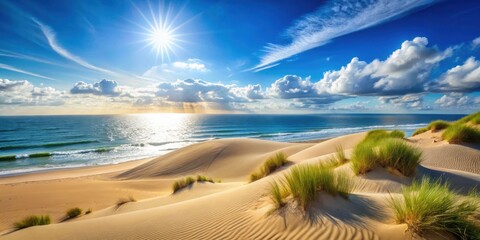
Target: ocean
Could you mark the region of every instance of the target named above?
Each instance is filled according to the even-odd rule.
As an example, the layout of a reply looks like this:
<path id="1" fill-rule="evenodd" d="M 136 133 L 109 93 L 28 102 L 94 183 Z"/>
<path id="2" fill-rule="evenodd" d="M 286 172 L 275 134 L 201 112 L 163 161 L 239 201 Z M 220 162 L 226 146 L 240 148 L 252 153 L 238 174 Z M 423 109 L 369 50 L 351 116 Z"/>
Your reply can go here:
<path id="1" fill-rule="evenodd" d="M 435 119 L 456 120 L 465 115 L 409 114 L 325 114 L 299 115 L 233 115 L 169 114 L 137 114 L 133 115 L 62 116 L 0 116 L 0 175 L 15 174 L 43 170 L 122 163 L 126 161 L 161 155 L 188 145 L 208 140 L 226 138 L 251 138 L 287 142 L 329 138 L 342 135 L 375 129 L 399 129 L 405 131 L 408 137 L 416 129 L 424 126 Z"/>

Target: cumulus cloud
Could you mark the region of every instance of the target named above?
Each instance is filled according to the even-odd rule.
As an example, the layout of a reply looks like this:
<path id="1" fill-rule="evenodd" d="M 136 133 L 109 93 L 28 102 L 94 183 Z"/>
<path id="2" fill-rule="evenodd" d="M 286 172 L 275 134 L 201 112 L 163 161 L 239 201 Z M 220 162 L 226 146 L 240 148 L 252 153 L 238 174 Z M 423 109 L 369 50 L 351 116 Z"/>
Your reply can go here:
<path id="1" fill-rule="evenodd" d="M 475 38 L 472 42 L 472 47 L 475 48 L 479 46 L 480 46 L 480 37 Z"/>
<path id="2" fill-rule="evenodd" d="M 470 57 L 465 61 L 463 65 L 459 65 L 450 69 L 445 73 L 440 76 L 436 81 L 432 83 L 428 89 L 434 91 L 438 91 L 442 92 L 451 91 L 461 92 L 472 91 L 476 91 L 480 90 L 480 62 L 473 57 Z"/>
<path id="3" fill-rule="evenodd" d="M 314 48 L 327 44 L 335 38 L 389 21 L 435 1 L 433 0 L 413 0 L 393 1 L 389 0 L 365 1 L 342 0 L 340 1 L 332 1 L 313 13 L 305 15 L 286 31 L 286 36 L 291 39 L 291 43 L 286 45 L 268 44 L 265 48 L 267 53 L 261 58 L 260 63 L 253 69 L 265 69 L 282 60 Z"/>
<path id="4" fill-rule="evenodd" d="M 287 75 L 273 82 L 267 90 L 271 96 L 283 99 L 306 98 L 312 98 L 318 96 L 316 89 L 315 90 L 314 85 L 310 80 L 310 76 L 303 80 L 301 77 L 294 75 Z"/>
<path id="5" fill-rule="evenodd" d="M 379 101 L 382 103 L 392 104 L 396 107 L 403 108 L 408 108 L 422 110 L 430 110 L 432 106 L 428 106 L 423 103 L 423 95 L 419 94 L 406 94 L 408 95 L 398 96 L 387 96 L 379 97 Z"/>
<path id="6" fill-rule="evenodd" d="M 86 83 L 82 81 L 77 82 L 74 86 L 70 91 L 70 93 L 75 94 L 85 94 L 104 95 L 113 96 L 118 95 L 122 92 L 116 81 L 103 79 L 102 81 L 92 84 Z"/>
<path id="7" fill-rule="evenodd" d="M 29 87 L 32 85 L 27 81 L 25 80 L 13 81 L 6 79 L 0 79 L 0 90 L 3 91 L 7 91 L 11 89 L 23 86 L 24 87 Z"/>
<path id="8" fill-rule="evenodd" d="M 479 104 L 480 104 L 480 97 L 473 97 L 467 96 L 462 93 L 450 93 L 444 95 L 440 98 L 435 101 L 435 105 L 436 104 L 443 108 L 449 108 L 468 107 L 473 108 Z"/>
<path id="9" fill-rule="evenodd" d="M 410 41 L 404 41 L 399 49 L 393 52 L 387 59 L 383 61 L 376 59 L 369 63 L 361 61 L 357 58 L 353 58 L 350 63 L 338 70 L 326 71 L 323 78 L 315 85 L 319 93 L 357 95 L 395 95 L 419 92 L 423 91 L 424 85 L 429 79 L 433 68 L 441 61 L 452 54 L 452 49 L 441 51 L 434 47 L 427 47 L 429 39 L 421 37 L 417 37 Z"/>
<path id="10" fill-rule="evenodd" d="M 173 67 L 176 68 L 187 70 L 190 70 L 204 72 L 210 71 L 209 70 L 203 62 L 199 59 L 188 59 L 188 60 L 184 62 L 180 61 L 177 61 L 172 64 Z"/>
<path id="11" fill-rule="evenodd" d="M 47 105 L 49 106 L 60 105 L 64 104 L 64 92 L 51 87 L 46 87 L 42 85 L 38 86 L 34 86 L 33 84 L 26 80 L 16 80 L 0 79 L 0 104 L 5 105 L 45 106 Z"/>
<path id="12" fill-rule="evenodd" d="M 234 93 L 234 85 L 225 85 L 218 83 L 212 83 L 197 79 L 188 79 L 184 80 L 178 80 L 173 83 L 169 83 L 165 82 L 158 85 L 158 90 L 156 95 L 172 102 L 211 102 L 223 103 L 244 101 L 247 100 Z"/>
<path id="13" fill-rule="evenodd" d="M 251 85 L 253 84 L 248 84 L 247 86 L 243 87 L 236 87 L 232 88 L 232 90 L 236 95 L 241 96 L 242 96 L 247 99 L 251 100 L 255 100 L 262 99 L 266 98 L 265 93 L 263 90 L 261 85 L 259 84 Z"/>

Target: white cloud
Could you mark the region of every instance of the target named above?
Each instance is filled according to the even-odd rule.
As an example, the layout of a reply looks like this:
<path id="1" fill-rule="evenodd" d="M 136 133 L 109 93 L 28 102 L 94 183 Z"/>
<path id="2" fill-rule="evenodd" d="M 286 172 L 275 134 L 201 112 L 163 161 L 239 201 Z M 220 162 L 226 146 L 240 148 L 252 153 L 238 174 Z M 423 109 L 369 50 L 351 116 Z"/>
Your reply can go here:
<path id="1" fill-rule="evenodd" d="M 305 98 L 310 98 L 318 96 L 316 89 L 315 90 L 314 85 L 310 80 L 310 76 L 303 80 L 301 77 L 294 75 L 286 75 L 272 83 L 270 88 L 267 88 L 267 92 L 272 96 L 278 98 L 284 99 Z"/>
<path id="2" fill-rule="evenodd" d="M 266 98 L 265 93 L 263 90 L 261 85 L 259 84 L 252 85 L 250 84 L 244 87 L 235 87 L 231 89 L 235 94 L 235 95 L 244 97 L 246 99 L 251 100 L 255 100 L 262 99 Z"/>
<path id="3" fill-rule="evenodd" d="M 423 103 L 423 95 L 421 94 L 405 94 L 407 95 L 399 96 L 387 96 L 379 97 L 379 101 L 382 103 L 387 104 L 393 104 L 395 107 L 400 108 L 405 108 L 423 110 L 428 110 L 432 109 L 431 106 L 428 106 Z"/>
<path id="4" fill-rule="evenodd" d="M 383 0 L 373 1 L 369 0 L 365 1 L 341 0 L 328 3 L 313 13 L 305 15 L 286 31 L 287 37 L 291 39 L 291 43 L 286 45 L 268 44 L 265 48 L 267 53 L 262 57 L 260 62 L 254 69 L 264 68 L 282 60 L 303 52 L 326 44 L 334 38 L 374 26 L 401 16 L 413 10 L 436 1 L 432 0 L 409 0 L 399 1 Z"/>
<path id="5" fill-rule="evenodd" d="M 480 46 L 480 37 L 475 38 L 472 42 L 472 47 L 475 48 L 479 46 Z"/>
<path id="6" fill-rule="evenodd" d="M 16 80 L 0 79 L 0 105 L 12 105 L 35 106 L 55 106 L 64 104 L 64 99 L 65 93 L 57 90 L 51 87 L 44 87 L 43 85 L 35 86 L 26 80 Z"/>
<path id="7" fill-rule="evenodd" d="M 411 41 L 404 41 L 399 49 L 393 52 L 387 59 L 383 61 L 376 59 L 369 63 L 362 61 L 355 57 L 345 66 L 338 70 L 326 71 L 323 78 L 315 85 L 319 93 L 334 94 L 361 95 L 395 95 L 409 93 L 422 92 L 425 84 L 430 78 L 431 72 L 437 64 L 453 52 L 450 48 L 444 51 L 440 51 L 436 48 L 427 47 L 428 43 L 428 39 L 420 37 L 416 37 Z"/>
<path id="8" fill-rule="evenodd" d="M 473 57 L 470 57 L 465 61 L 463 65 L 459 65 L 450 69 L 445 73 L 440 76 L 437 80 L 430 85 L 429 90 L 445 92 L 446 91 L 456 91 L 460 92 L 471 91 L 476 91 L 480 90 L 480 62 Z"/>
<path id="9" fill-rule="evenodd" d="M 178 80 L 173 83 L 169 83 L 165 82 L 158 85 L 158 90 L 156 95 L 172 102 L 190 102 L 194 103 L 199 102 L 215 102 L 220 103 L 237 102 L 246 101 L 246 99 L 236 94 L 234 90 L 235 86 L 233 85 L 225 85 L 218 83 L 212 83 L 197 79 L 187 79 L 185 80 Z"/>
<path id="10" fill-rule="evenodd" d="M 87 94 L 102 95 L 106 95 L 113 96 L 118 95 L 122 92 L 116 81 L 103 79 L 105 80 L 92 84 L 86 83 L 82 81 L 77 82 L 74 86 L 70 91 L 70 93 L 75 94 Z"/>
<path id="11" fill-rule="evenodd" d="M 199 59 L 188 59 L 188 60 L 184 62 L 180 61 L 177 61 L 172 64 L 173 67 L 176 68 L 187 70 L 197 71 L 201 72 L 205 72 L 209 71 L 209 70 L 203 62 Z"/>
<path id="12" fill-rule="evenodd" d="M 46 37 L 49 44 L 52 49 L 57 53 L 65 58 L 70 60 L 84 67 L 89 69 L 106 73 L 110 74 L 114 73 L 110 71 L 109 70 L 98 67 L 91 64 L 79 57 L 74 55 L 60 45 L 57 40 L 55 32 L 48 26 L 33 18 L 32 21 L 37 24 L 44 35 Z"/>
<path id="13" fill-rule="evenodd" d="M 467 96 L 462 93 L 449 93 L 436 100 L 435 103 L 436 104 L 443 108 L 460 108 L 458 107 L 467 108 L 473 108 L 477 107 L 478 109 L 478 104 L 480 104 L 480 97 L 473 97 Z"/>

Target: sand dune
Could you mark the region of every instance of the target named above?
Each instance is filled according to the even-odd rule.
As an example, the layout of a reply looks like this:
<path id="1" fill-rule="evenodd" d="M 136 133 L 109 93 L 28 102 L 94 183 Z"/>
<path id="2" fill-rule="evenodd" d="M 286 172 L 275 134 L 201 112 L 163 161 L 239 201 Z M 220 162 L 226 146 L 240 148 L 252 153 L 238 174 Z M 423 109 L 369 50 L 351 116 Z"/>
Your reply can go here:
<path id="1" fill-rule="evenodd" d="M 57 216 L 67 208 L 76 204 L 84 209 L 92 205 L 98 206 L 93 213 L 71 221 L 43 226 L 33 227 L 2 235 L 0 239 L 217 239 L 408 239 L 405 224 L 395 224 L 392 213 L 386 205 L 388 196 L 396 196 L 403 187 L 414 179 L 394 174 L 382 168 L 377 168 L 363 176 L 355 176 L 347 163 L 336 170 L 349 172 L 358 186 L 347 199 L 322 193 L 306 213 L 291 205 L 268 216 L 272 204 L 267 195 L 270 183 L 292 169 L 287 166 L 272 174 L 253 183 L 247 183 L 248 176 L 270 156 L 280 151 L 285 152 L 293 165 L 314 163 L 328 158 L 340 144 L 349 156 L 352 148 L 365 137 L 365 133 L 344 136 L 319 143 L 281 143 L 248 139 L 228 139 L 205 142 L 190 146 L 122 171 L 104 171 L 102 175 L 88 176 L 79 175 L 74 178 L 57 178 L 29 183 L 18 183 L 16 177 L 0 180 L 11 184 L 0 184 L 0 190 L 9 192 L 8 196 L 0 195 L 1 211 L 1 227 L 7 229 L 7 221 L 18 220 L 12 216 L 24 216 L 30 213 L 46 213 Z M 429 133 L 409 140 L 424 151 L 424 160 L 417 170 L 416 177 L 428 176 L 448 178 L 454 188 L 463 191 L 480 183 L 478 148 L 446 144 L 442 142 L 433 142 Z M 222 180 L 222 183 L 197 183 L 174 194 L 171 190 L 171 184 L 178 177 L 200 174 Z M 140 201 L 128 203 L 119 207 L 114 206 L 115 199 L 129 194 L 134 196 Z M 48 202 L 53 194 L 51 205 L 34 207 L 35 201 Z M 71 198 L 59 193 L 72 193 L 78 201 L 66 204 Z M 23 196 L 23 200 L 18 202 L 11 199 L 18 195 Z M 31 191 L 30 196 L 21 193 Z"/>

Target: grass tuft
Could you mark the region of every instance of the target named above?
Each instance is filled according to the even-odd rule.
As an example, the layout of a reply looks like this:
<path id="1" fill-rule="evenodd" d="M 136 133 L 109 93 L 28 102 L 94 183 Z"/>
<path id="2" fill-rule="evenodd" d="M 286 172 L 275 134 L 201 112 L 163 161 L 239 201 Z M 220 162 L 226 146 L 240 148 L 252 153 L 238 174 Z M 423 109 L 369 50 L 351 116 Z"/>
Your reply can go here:
<path id="1" fill-rule="evenodd" d="M 394 138 L 398 138 L 402 139 L 405 138 L 405 132 L 404 132 L 400 130 L 394 130 L 390 132 L 390 137 Z"/>
<path id="2" fill-rule="evenodd" d="M 271 198 L 275 204 L 275 209 L 281 208 L 284 204 L 284 198 L 291 196 L 295 199 L 304 210 L 308 209 L 309 204 L 316 199 L 318 191 L 323 191 L 333 195 L 339 195 L 345 197 L 354 189 L 354 181 L 344 172 L 335 172 L 333 167 L 327 167 L 321 164 L 305 164 L 293 167 L 288 174 L 284 175 L 284 179 L 280 183 L 280 185 L 276 183 L 272 184 L 271 194 Z"/>
<path id="3" fill-rule="evenodd" d="M 206 182 L 215 183 L 215 182 L 212 178 L 201 175 L 197 175 L 197 177 L 196 181 L 199 182 Z"/>
<path id="4" fill-rule="evenodd" d="M 454 192 L 449 189 L 448 183 L 443 183 L 439 180 L 432 180 L 428 178 L 423 178 L 422 180 L 413 182 L 411 186 L 402 188 L 402 197 L 398 198 L 390 197 L 389 203 L 394 212 L 397 223 L 406 223 L 409 231 L 420 236 L 427 231 L 440 232 L 448 232 L 456 236 L 460 239 L 480 239 L 480 227 L 472 221 L 479 206 L 478 198 L 473 197 L 461 198 Z"/>
<path id="5" fill-rule="evenodd" d="M 423 128 L 421 128 L 417 129 L 414 133 L 413 131 L 412 137 L 413 136 L 426 132 L 430 130 L 426 127 Z"/>
<path id="6" fill-rule="evenodd" d="M 82 214 L 82 210 L 80 208 L 77 207 L 69 209 L 66 213 L 66 215 L 65 219 L 72 219 L 77 217 Z"/>
<path id="7" fill-rule="evenodd" d="M 475 112 L 477 113 L 474 113 L 464 117 L 457 121 L 457 123 L 469 123 L 469 122 L 473 124 L 479 124 L 480 122 L 480 112 Z"/>
<path id="8" fill-rule="evenodd" d="M 121 198 L 117 201 L 116 206 L 118 208 L 123 205 L 127 203 L 134 202 L 136 202 L 136 199 L 131 196 L 127 198 Z"/>
<path id="9" fill-rule="evenodd" d="M 194 178 L 190 176 L 180 179 L 174 182 L 172 187 L 173 193 L 175 193 L 180 190 L 189 186 L 196 182 L 206 182 L 215 183 L 215 180 L 210 177 L 207 177 L 203 175 L 197 175 L 196 178 Z M 219 183 L 222 181 L 220 180 L 216 181 Z"/>
<path id="10" fill-rule="evenodd" d="M 381 166 L 394 168 L 406 176 L 412 176 L 415 172 L 416 168 L 419 164 L 421 160 L 421 151 L 407 144 L 403 141 L 396 139 L 388 139 L 379 144 L 378 148 L 378 152 L 377 161 Z"/>
<path id="11" fill-rule="evenodd" d="M 91 213 L 92 213 L 92 209 L 90 207 L 85 213 L 85 215 L 87 215 Z"/>
<path id="12" fill-rule="evenodd" d="M 375 167 L 376 163 L 377 157 L 375 150 L 375 143 L 371 141 L 363 141 L 356 145 L 353 152 L 351 160 L 351 167 L 355 174 L 364 174 L 371 170 Z"/>
<path id="13" fill-rule="evenodd" d="M 286 204 L 283 198 L 284 198 L 285 194 L 285 190 L 283 187 L 283 185 L 280 185 L 276 182 L 272 182 L 271 185 L 270 198 L 274 204 L 274 206 L 270 212 L 274 211 L 281 208 Z"/>
<path id="14" fill-rule="evenodd" d="M 42 215 L 36 216 L 38 215 L 34 215 L 24 218 L 22 221 L 14 223 L 14 228 L 18 230 L 34 226 L 42 225 L 46 225 L 50 224 L 50 217 L 47 215 Z"/>
<path id="15" fill-rule="evenodd" d="M 442 135 L 442 138 L 446 140 L 450 143 L 476 143 L 480 142 L 480 130 L 476 128 L 461 124 L 452 124 L 454 125 L 449 126 Z"/>
<path id="16" fill-rule="evenodd" d="M 436 132 L 445 129 L 451 125 L 450 123 L 442 120 L 437 120 L 432 122 L 426 127 L 433 132 Z"/>
<path id="17" fill-rule="evenodd" d="M 287 157 L 283 152 L 279 152 L 275 154 L 275 155 L 268 158 L 259 169 L 250 175 L 250 182 L 253 182 L 262 178 L 270 174 L 287 163 Z"/>

